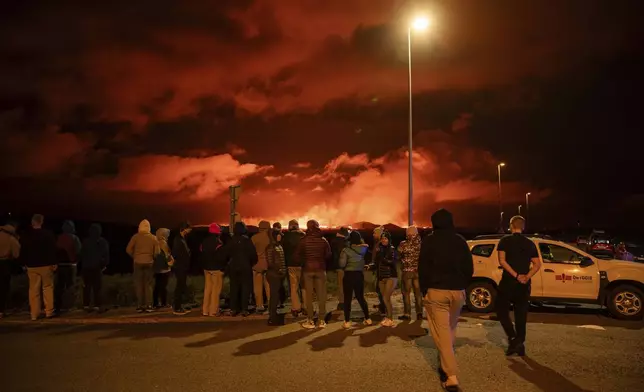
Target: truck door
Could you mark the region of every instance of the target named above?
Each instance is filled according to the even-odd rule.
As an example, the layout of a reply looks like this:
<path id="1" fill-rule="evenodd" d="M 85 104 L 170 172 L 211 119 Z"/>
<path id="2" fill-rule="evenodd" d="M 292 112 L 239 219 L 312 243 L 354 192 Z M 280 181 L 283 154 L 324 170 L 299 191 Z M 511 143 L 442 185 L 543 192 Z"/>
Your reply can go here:
<path id="1" fill-rule="evenodd" d="M 599 273 L 598 266 L 594 263 L 582 263 L 582 260 L 588 261 L 591 260 L 572 248 L 560 243 L 537 241 L 540 256 L 542 260 L 541 277 L 542 277 L 543 297 L 554 298 L 587 299 L 596 299 L 599 291 Z"/>

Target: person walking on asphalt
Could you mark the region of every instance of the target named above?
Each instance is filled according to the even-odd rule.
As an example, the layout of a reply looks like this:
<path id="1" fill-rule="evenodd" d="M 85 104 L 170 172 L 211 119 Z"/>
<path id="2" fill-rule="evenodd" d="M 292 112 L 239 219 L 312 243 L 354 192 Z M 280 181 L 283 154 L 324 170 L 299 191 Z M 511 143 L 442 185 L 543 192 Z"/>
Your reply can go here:
<path id="1" fill-rule="evenodd" d="M 295 256 L 302 260 L 303 270 L 303 277 L 306 290 L 305 302 L 306 300 L 307 320 L 301 325 L 307 329 L 314 329 L 316 326 L 314 322 L 313 296 L 314 290 L 318 301 L 318 328 L 325 328 L 327 324 L 326 301 L 327 301 L 326 280 L 326 265 L 331 256 L 331 250 L 328 241 L 324 238 L 318 222 L 310 219 L 307 223 L 307 233 L 300 242 Z"/>
<path id="2" fill-rule="evenodd" d="M 159 243 L 155 235 L 151 234 L 151 228 L 150 223 L 146 218 L 139 223 L 138 231 L 130 240 L 126 248 L 126 252 L 133 260 L 133 274 L 135 289 L 137 300 L 137 312 L 153 312 L 152 301 L 152 286 L 154 278 L 154 272 L 153 265 L 155 257 L 159 254 L 160 250 Z"/>
<path id="3" fill-rule="evenodd" d="M 303 300 L 305 291 L 301 284 L 302 272 L 302 267 L 300 258 L 296 256 L 297 249 L 301 240 L 306 234 L 299 229 L 299 223 L 295 220 L 290 220 L 288 230 L 284 235 L 282 241 L 288 273 L 288 282 L 290 291 L 291 305 L 291 313 L 296 318 L 302 311 L 302 303 L 298 291 L 301 291 Z"/>
<path id="4" fill-rule="evenodd" d="M 20 255 L 20 251 L 21 247 L 16 234 L 16 230 L 17 224 L 14 222 L 10 222 L 0 228 L 0 320 L 5 316 L 7 303 L 9 298 L 11 281 L 12 264 L 17 260 Z"/>
<path id="5" fill-rule="evenodd" d="M 393 306 L 391 298 L 397 282 L 397 257 L 395 249 L 391 242 L 391 236 L 387 231 L 383 231 L 381 237 L 378 249 L 376 253 L 375 264 L 378 286 L 386 309 L 386 315 L 380 324 L 385 327 L 390 327 L 394 326 L 393 315 Z"/>
<path id="6" fill-rule="evenodd" d="M 172 249 L 172 254 L 174 259 L 174 263 L 172 267 L 176 281 L 174 296 L 173 313 L 176 315 L 184 315 L 190 312 L 182 306 L 187 287 L 187 277 L 190 266 L 191 253 L 187 243 L 186 238 L 192 229 L 190 223 L 186 221 L 181 223 L 179 229 L 179 235 L 174 238 Z"/>
<path id="7" fill-rule="evenodd" d="M 380 242 L 382 234 L 385 230 L 383 226 L 378 226 L 373 231 L 373 245 L 371 249 L 371 262 L 367 265 L 367 269 L 370 270 L 372 265 L 375 265 L 376 255 L 379 249 Z M 379 303 L 373 307 L 377 308 L 380 314 L 383 315 L 386 313 L 386 307 L 384 303 L 381 291 L 379 286 L 377 283 L 377 272 L 374 271 L 374 277 L 376 281 L 375 287 Z"/>
<path id="8" fill-rule="evenodd" d="M 236 316 L 241 313 L 244 317 L 248 316 L 248 309 L 252 283 L 252 267 L 257 263 L 258 259 L 257 253 L 253 244 L 247 235 L 247 230 L 246 225 L 242 222 L 235 222 L 233 229 L 233 236 L 228 241 L 224 247 L 224 257 L 230 260 L 229 268 L 230 290 L 231 315 Z"/>
<path id="9" fill-rule="evenodd" d="M 73 294 L 76 277 L 78 257 L 81 250 L 81 243 L 75 232 L 75 226 L 73 221 L 67 220 L 62 224 L 62 232 L 57 238 L 56 245 L 57 249 L 58 267 L 56 273 L 55 295 L 54 302 L 55 313 L 59 313 L 67 311 L 72 304 L 68 298 L 69 294 Z"/>
<path id="10" fill-rule="evenodd" d="M 418 263 L 420 254 L 421 240 L 416 226 L 410 226 L 406 232 L 406 240 L 401 242 L 398 248 L 398 252 L 402 266 L 402 281 L 404 309 L 404 314 L 398 319 L 405 320 L 411 320 L 411 294 L 413 289 L 414 297 L 414 301 L 417 320 L 423 320 L 422 299 L 418 275 Z"/>
<path id="11" fill-rule="evenodd" d="M 364 296 L 364 276 L 365 256 L 368 250 L 368 245 L 364 243 L 363 239 L 358 231 L 352 231 L 349 235 L 349 246 L 344 248 L 340 255 L 338 265 L 344 272 L 343 286 L 344 319 L 343 328 L 347 329 L 352 327 L 351 316 L 351 305 L 354 294 L 363 312 L 364 316 L 363 324 L 367 326 L 372 325 L 372 321 L 370 317 L 367 303 Z"/>
<path id="12" fill-rule="evenodd" d="M 270 300 L 270 289 L 266 274 L 268 266 L 266 250 L 271 240 L 271 224 L 267 221 L 260 221 L 258 226 L 259 232 L 251 237 L 252 242 L 255 247 L 258 258 L 258 262 L 253 268 L 253 286 L 256 309 L 256 313 L 262 313 L 265 311 L 264 302 L 264 290 L 268 300 Z"/>
<path id="13" fill-rule="evenodd" d="M 439 363 L 438 372 L 443 387 L 448 391 L 459 391 L 458 368 L 454 351 L 455 334 L 459 316 L 465 301 L 465 289 L 470 282 L 473 274 L 473 260 L 467 243 L 463 237 L 456 233 L 451 212 L 441 208 L 431 216 L 433 232 L 422 240 L 418 267 L 418 271 L 421 290 L 425 295 L 425 302 L 431 334 L 439 353 Z"/>
<path id="14" fill-rule="evenodd" d="M 31 319 L 34 321 L 40 317 L 42 299 L 44 299 L 45 311 L 46 318 L 50 318 L 54 317 L 54 274 L 57 268 L 57 257 L 56 238 L 53 233 L 42 227 L 44 223 L 44 217 L 40 214 L 35 214 L 32 218 L 32 230 L 28 231 L 21 239 L 21 258 L 27 269 L 29 281 L 29 296 Z"/>
<path id="15" fill-rule="evenodd" d="M 167 308 L 168 304 L 167 287 L 168 285 L 171 268 L 174 264 L 174 260 L 168 244 L 170 234 L 170 230 L 167 228 L 158 228 L 155 234 L 159 244 L 160 252 L 155 256 L 153 266 L 154 277 L 153 302 L 153 307 L 156 309 Z"/>
<path id="16" fill-rule="evenodd" d="M 349 246 L 348 235 L 349 237 L 349 229 L 345 227 L 341 227 L 339 231 L 330 243 L 332 254 L 332 263 L 330 263 L 331 270 L 336 273 L 337 279 L 337 297 L 339 302 L 337 306 L 337 310 L 342 311 L 344 308 L 344 301 L 343 286 L 344 270 L 339 265 L 340 255 L 345 248 Z"/>
<path id="17" fill-rule="evenodd" d="M 204 272 L 205 279 L 202 315 L 212 317 L 216 317 L 220 316 L 220 297 L 223 286 L 224 272 L 228 263 L 220 236 L 221 236 L 221 227 L 216 223 L 209 224 L 209 234 L 204 240 L 202 244 L 200 259 Z"/>
<path id="18" fill-rule="evenodd" d="M 269 304 L 269 317 L 268 324 L 274 326 L 283 324 L 282 320 L 279 319 L 278 315 L 278 311 L 280 287 L 283 287 L 283 281 L 286 276 L 287 271 L 284 252 L 283 248 L 277 238 L 282 234 L 270 235 L 270 242 L 265 252 L 267 256 L 268 269 L 267 274 L 270 289 Z"/>
<path id="19" fill-rule="evenodd" d="M 506 355 L 514 355 L 525 356 L 526 327 L 531 286 L 531 278 L 541 269 L 541 262 L 535 244 L 522 234 L 525 227 L 525 219 L 521 216 L 514 216 L 510 221 L 510 229 L 512 234 L 502 238 L 498 245 L 499 264 L 503 269 L 503 274 L 499 285 L 496 306 L 498 318 L 508 338 L 509 344 Z M 511 304 L 514 304 L 515 326 L 513 326 L 509 313 Z"/>
<path id="20" fill-rule="evenodd" d="M 85 311 L 95 311 L 100 312 L 102 305 L 102 275 L 109 263 L 110 257 L 109 245 L 106 239 L 101 236 L 102 232 L 101 224 L 95 223 L 90 226 L 87 238 L 83 241 L 80 256 L 81 268 L 81 274 L 83 282 L 83 304 Z M 90 307 L 92 297 L 93 299 L 93 308 Z"/>

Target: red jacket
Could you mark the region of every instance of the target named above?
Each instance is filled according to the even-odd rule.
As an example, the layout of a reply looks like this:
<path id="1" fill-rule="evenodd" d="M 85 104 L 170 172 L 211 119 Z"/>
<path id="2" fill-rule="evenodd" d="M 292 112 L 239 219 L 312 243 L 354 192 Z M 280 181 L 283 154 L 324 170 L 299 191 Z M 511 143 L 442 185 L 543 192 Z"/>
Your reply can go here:
<path id="1" fill-rule="evenodd" d="M 321 231 L 319 229 L 315 230 L 309 230 L 299 243 L 297 248 L 296 257 L 304 270 L 309 272 L 326 271 L 327 262 L 331 257 L 331 249 L 329 243 L 323 236 Z"/>
<path id="2" fill-rule="evenodd" d="M 78 255 L 80 251 L 81 244 L 77 236 L 73 234 L 65 233 L 59 235 L 56 242 L 56 246 L 58 255 L 58 264 L 76 264 L 78 260 Z"/>

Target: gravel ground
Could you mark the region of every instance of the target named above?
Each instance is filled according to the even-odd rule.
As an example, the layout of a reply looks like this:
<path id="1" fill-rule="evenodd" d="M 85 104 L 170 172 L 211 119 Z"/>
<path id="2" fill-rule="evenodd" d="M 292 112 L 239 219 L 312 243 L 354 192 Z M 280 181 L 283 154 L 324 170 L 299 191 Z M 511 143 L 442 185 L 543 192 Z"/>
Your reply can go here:
<path id="1" fill-rule="evenodd" d="M 332 322 L 326 330 L 306 331 L 289 318 L 285 327 L 269 328 L 261 318 L 225 322 L 197 317 L 177 318 L 158 314 L 146 322 L 127 316 L 119 317 L 115 314 L 112 318 L 102 317 L 89 318 L 73 317 L 74 322 L 62 319 L 51 322 L 26 323 L 18 318 L 0 322 L 0 348 L 3 359 L 0 375 L 3 391 L 263 391 L 305 391 L 337 390 L 368 391 L 395 388 L 407 391 L 441 391 L 434 369 L 437 353 L 431 337 L 425 333 L 426 322 L 399 323 L 395 328 L 368 327 L 345 331 L 339 322 Z M 639 391 L 644 380 L 644 324 L 622 322 L 605 317 L 594 308 L 544 308 L 531 313 L 526 359 L 507 359 L 503 353 L 505 342 L 501 327 L 489 317 L 465 313 L 458 328 L 457 355 L 461 370 L 463 391 L 542 391 L 546 392 L 605 391 Z"/>

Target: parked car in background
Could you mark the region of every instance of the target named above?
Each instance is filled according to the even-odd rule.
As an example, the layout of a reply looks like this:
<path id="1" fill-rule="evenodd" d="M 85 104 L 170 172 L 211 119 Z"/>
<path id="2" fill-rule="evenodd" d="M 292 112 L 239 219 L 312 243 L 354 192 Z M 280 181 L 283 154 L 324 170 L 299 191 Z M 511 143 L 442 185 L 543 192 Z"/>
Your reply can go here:
<path id="1" fill-rule="evenodd" d="M 588 239 L 586 246 L 586 252 L 594 256 L 602 258 L 613 258 L 615 250 L 614 246 L 612 243 L 611 238 L 605 231 L 601 230 L 594 230 Z"/>
<path id="2" fill-rule="evenodd" d="M 585 249 L 588 242 L 588 237 L 586 236 L 578 236 L 576 240 L 576 245 L 581 249 Z"/>
<path id="3" fill-rule="evenodd" d="M 629 261 L 607 260 L 596 257 L 566 243 L 543 238 L 529 237 L 536 244 L 543 268 L 532 278 L 531 301 L 558 303 L 588 303 L 605 305 L 614 317 L 625 320 L 640 319 L 644 316 L 644 264 Z M 499 265 L 497 247 L 500 239 L 489 238 L 468 241 L 473 258 L 474 272 L 472 281 L 466 291 L 466 304 L 470 311 L 483 313 L 493 311 L 503 267 Z"/>

